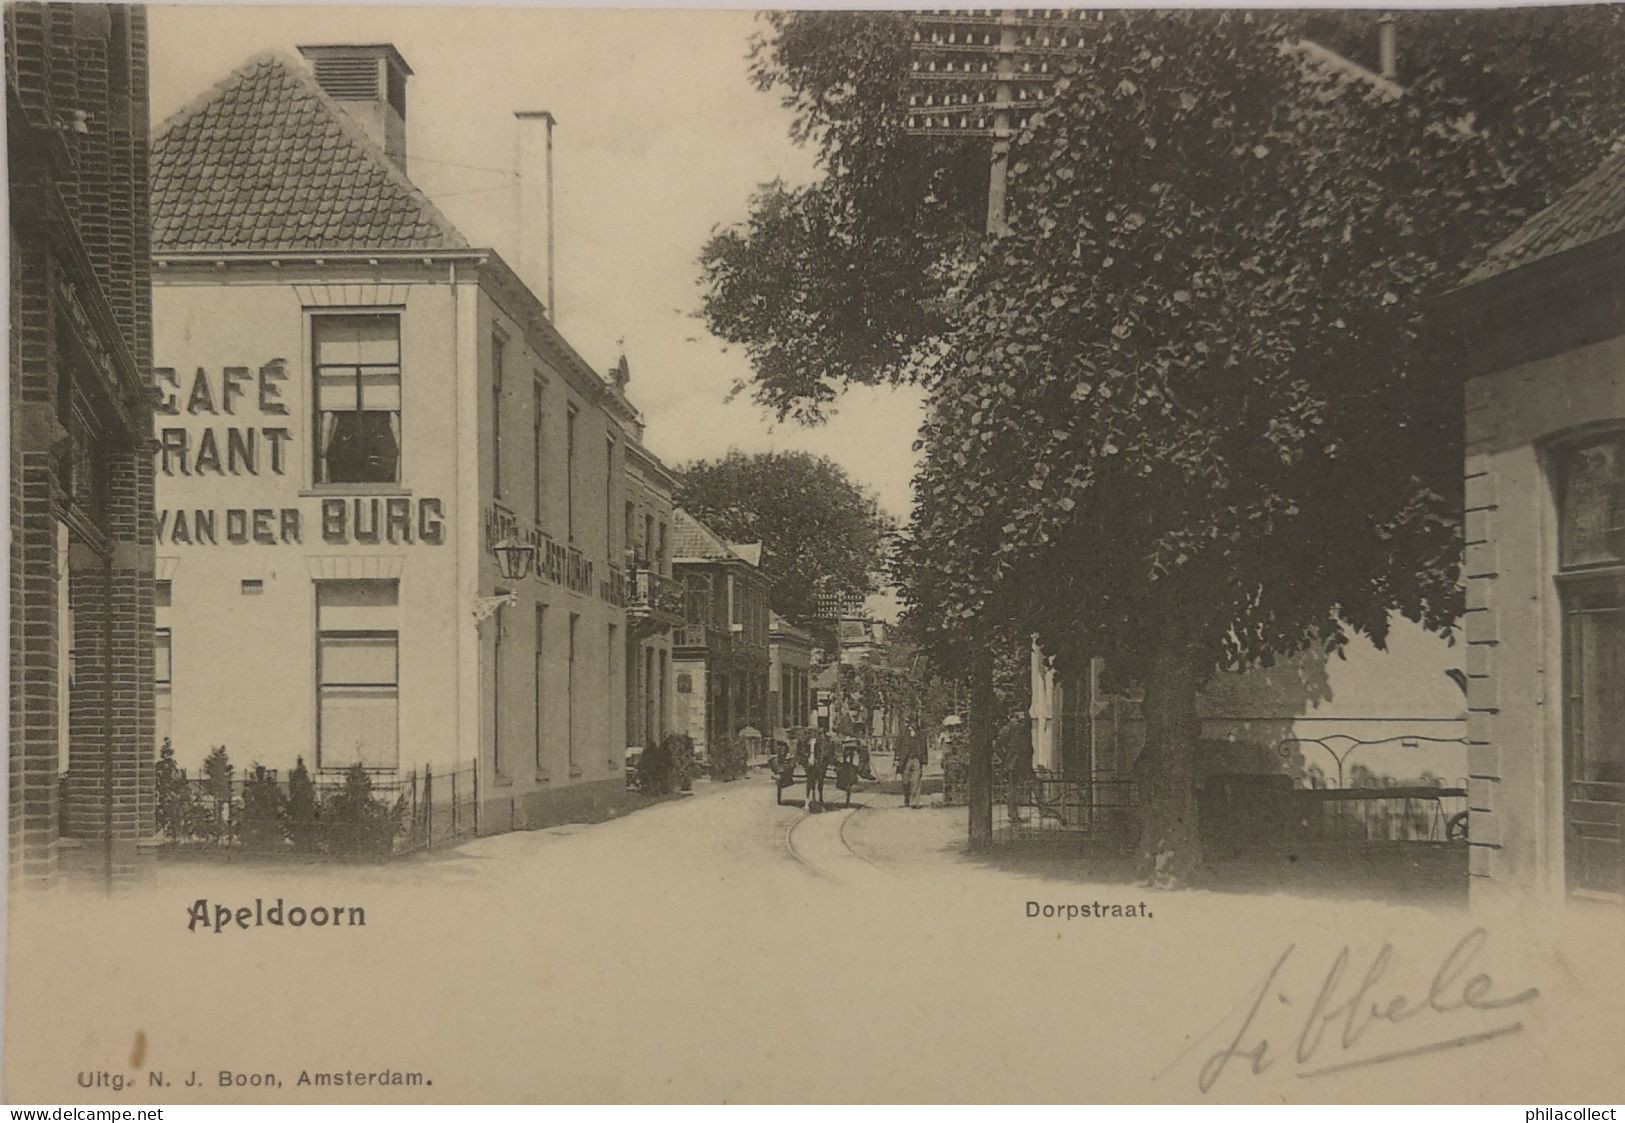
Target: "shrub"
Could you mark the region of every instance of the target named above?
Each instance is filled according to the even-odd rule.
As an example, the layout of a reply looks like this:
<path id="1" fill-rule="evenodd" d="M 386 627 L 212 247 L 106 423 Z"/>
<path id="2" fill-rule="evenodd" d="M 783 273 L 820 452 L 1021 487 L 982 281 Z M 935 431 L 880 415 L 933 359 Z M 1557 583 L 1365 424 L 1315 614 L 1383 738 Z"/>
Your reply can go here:
<path id="1" fill-rule="evenodd" d="M 662 740 L 662 746 L 668 755 L 672 787 L 679 791 L 690 791 L 697 768 L 693 738 L 686 734 L 670 733 Z"/>
<path id="2" fill-rule="evenodd" d="M 667 794 L 672 790 L 672 760 L 670 751 L 665 742 L 645 749 L 639 759 L 636 780 L 638 791 L 647 796 L 659 796 Z"/>
<path id="3" fill-rule="evenodd" d="M 198 834 L 210 839 L 221 841 L 228 839 L 234 825 L 235 809 L 232 797 L 234 766 L 230 763 L 226 748 L 221 745 L 212 747 L 203 765 L 204 788 L 211 805 L 200 819 Z"/>
<path id="4" fill-rule="evenodd" d="M 394 807 L 372 795 L 372 778 L 358 762 L 347 771 L 342 788 L 327 800 L 322 810 L 328 851 L 337 856 L 366 857 L 386 857 L 392 852 L 394 839 L 400 830 L 404 804 L 398 801 Z"/>
<path id="5" fill-rule="evenodd" d="M 708 756 L 709 772 L 711 779 L 718 781 L 731 781 L 743 777 L 746 771 L 748 759 L 746 742 L 741 738 L 730 736 L 723 736 L 711 745 Z"/>
<path id="6" fill-rule="evenodd" d="M 177 766 L 172 744 L 169 738 L 164 738 L 155 770 L 155 782 L 157 809 L 157 827 L 171 841 L 180 842 L 190 839 L 196 832 L 199 813 L 191 786 L 183 770 Z"/>
<path id="7" fill-rule="evenodd" d="M 243 845 L 247 848 L 264 851 L 280 850 L 284 847 L 287 805 L 288 801 L 272 774 L 259 764 L 255 764 L 252 773 L 243 785 L 240 829 Z"/>
<path id="8" fill-rule="evenodd" d="M 318 849 L 318 816 L 319 808 L 314 784 L 301 755 L 289 775 L 287 801 L 285 811 L 286 833 L 296 852 L 309 853 Z"/>

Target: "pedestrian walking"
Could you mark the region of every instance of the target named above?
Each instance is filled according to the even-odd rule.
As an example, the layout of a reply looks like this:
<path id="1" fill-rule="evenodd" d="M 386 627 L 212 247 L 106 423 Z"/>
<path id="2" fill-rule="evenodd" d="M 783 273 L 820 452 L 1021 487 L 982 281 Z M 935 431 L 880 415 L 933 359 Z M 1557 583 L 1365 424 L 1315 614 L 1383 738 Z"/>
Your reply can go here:
<path id="1" fill-rule="evenodd" d="M 924 740 L 914 719 L 908 719 L 899 747 L 897 767 L 902 780 L 904 807 L 915 806 L 915 801 L 921 794 L 921 784 L 927 752 Z"/>

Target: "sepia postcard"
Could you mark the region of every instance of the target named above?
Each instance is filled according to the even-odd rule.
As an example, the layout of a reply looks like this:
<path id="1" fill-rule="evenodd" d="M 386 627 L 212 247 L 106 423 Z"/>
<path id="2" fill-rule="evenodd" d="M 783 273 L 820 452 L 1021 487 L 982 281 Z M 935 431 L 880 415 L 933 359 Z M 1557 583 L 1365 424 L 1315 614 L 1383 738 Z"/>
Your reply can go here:
<path id="1" fill-rule="evenodd" d="M 1625 1096 L 1625 6 L 833 10 L 47 3 L 7 3 L 10 705 L 3 1099 L 18 1104 L 1076 1103 L 1517 1104 L 1529 1119 L 1605 1120 Z"/>

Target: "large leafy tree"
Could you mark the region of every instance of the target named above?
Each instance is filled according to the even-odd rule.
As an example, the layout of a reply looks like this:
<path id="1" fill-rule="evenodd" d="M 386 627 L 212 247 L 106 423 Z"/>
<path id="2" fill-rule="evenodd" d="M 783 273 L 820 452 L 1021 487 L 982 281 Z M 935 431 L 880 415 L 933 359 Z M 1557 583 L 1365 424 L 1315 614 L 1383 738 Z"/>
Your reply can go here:
<path id="1" fill-rule="evenodd" d="M 1445 631 L 1455 618 L 1459 401 L 1431 374 L 1420 326 L 1430 297 L 1459 278 L 1484 249 L 1600 157 L 1621 116 L 1609 54 L 1620 47 L 1617 17 L 1591 8 L 1574 13 L 1589 29 L 1560 39 L 1566 54 L 1549 58 L 1499 46 L 1494 32 L 1462 19 L 1453 53 L 1398 91 L 1297 42 L 1301 18 L 1239 13 L 1129 13 L 1107 21 L 1015 151 L 1010 194 L 1011 232 L 970 263 L 949 237 L 927 230 L 937 324 L 908 343 L 915 364 L 869 377 L 920 377 L 932 391 L 914 519 L 900 562 L 905 593 L 934 653 L 974 653 L 994 622 L 1008 634 L 1036 633 L 1064 660 L 1100 653 L 1145 687 L 1149 740 L 1139 762 L 1146 873 L 1164 884 L 1183 881 L 1198 861 L 1193 788 L 1197 690 L 1215 669 L 1268 661 L 1360 631 L 1380 643 L 1393 610 Z M 1475 113 L 1483 62 L 1500 51 L 1520 64 L 1518 107 Z M 818 339 L 821 286 L 789 282 L 796 295 L 775 330 Z M 813 117 L 821 111 L 802 67 L 778 76 Z M 851 138 L 838 82 L 826 130 Z M 762 260 L 761 231 L 733 247 L 739 258 Z M 822 186 L 858 206 L 835 166 Z M 718 326 L 761 341 L 749 325 L 724 317 Z M 767 376 L 757 390 L 771 398 L 783 384 Z"/>
<path id="2" fill-rule="evenodd" d="M 907 136 L 900 109 L 907 104 L 911 29 L 906 17 L 886 12 L 764 13 L 769 31 L 754 42 L 750 73 L 760 89 L 777 91 L 794 114 L 794 139 L 816 146 L 823 178 L 808 186 L 793 189 L 777 181 L 759 189 L 744 225 L 718 231 L 702 251 L 705 316 L 713 333 L 744 346 L 753 363 L 752 396 L 782 418 L 816 422 L 848 384 L 883 385 L 918 381 L 929 368 L 936 340 L 953 324 L 955 291 L 979 246 L 986 195 L 986 165 L 965 142 Z"/>
<path id="3" fill-rule="evenodd" d="M 750 455 L 735 451 L 718 460 L 693 462 L 680 470 L 675 502 L 731 541 L 764 543 L 763 567 L 772 582 L 771 605 L 776 612 L 799 625 L 816 621 L 819 594 L 862 596 L 876 591 L 894 521 L 879 508 L 876 500 L 828 458 L 800 452 L 773 452 Z"/>
<path id="4" fill-rule="evenodd" d="M 1443 632 L 1458 616 L 1457 539 L 1460 404 L 1456 389 L 1432 376 L 1421 330 L 1427 299 L 1463 274 L 1521 201 L 1502 154 L 1437 82 L 1401 94 L 1290 38 L 1284 25 L 1255 15 L 1132 15 L 1108 27 L 1015 150 L 1011 234 L 982 260 L 932 404 L 906 584 L 951 640 L 985 612 L 1019 621 L 1062 657 L 1099 653 L 1146 688 L 1147 745 L 1138 762 L 1145 872 L 1163 884 L 1184 881 L 1198 860 L 1194 788 L 1198 690 L 1217 669 L 1264 663 L 1362 631 L 1381 646 L 1393 610 Z"/>

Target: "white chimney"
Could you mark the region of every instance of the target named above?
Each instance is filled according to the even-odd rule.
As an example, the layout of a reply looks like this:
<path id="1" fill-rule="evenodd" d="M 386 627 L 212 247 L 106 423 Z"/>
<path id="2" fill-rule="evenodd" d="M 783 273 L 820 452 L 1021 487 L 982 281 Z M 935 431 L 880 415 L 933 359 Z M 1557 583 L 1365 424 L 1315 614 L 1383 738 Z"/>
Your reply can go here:
<path id="1" fill-rule="evenodd" d="M 346 111 L 401 170 L 406 173 L 406 82 L 413 72 L 393 45 L 385 44 L 307 45 L 297 48 L 304 57 L 311 60 L 318 85 Z"/>
<path id="2" fill-rule="evenodd" d="M 1397 80 L 1397 49 L 1395 19 L 1392 14 L 1384 14 L 1378 20 L 1379 54 L 1379 70 L 1382 77 L 1391 81 Z"/>
<path id="3" fill-rule="evenodd" d="M 554 255 L 555 251 L 553 137 L 556 120 L 548 110 L 516 111 L 517 130 L 516 159 L 518 177 L 516 233 L 519 247 L 518 274 L 535 291 L 542 292 L 548 318 L 556 322 Z M 545 218 L 545 239 L 538 235 Z"/>

